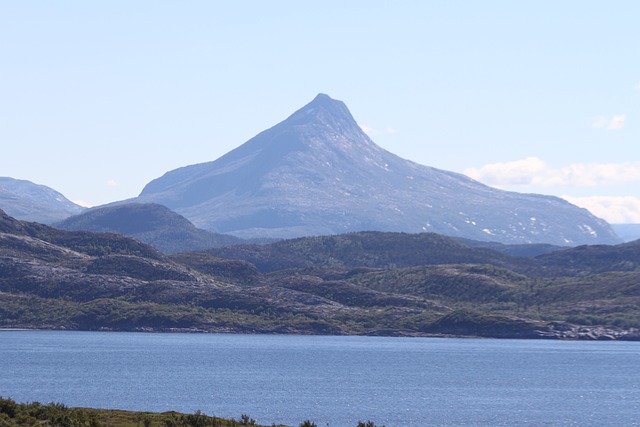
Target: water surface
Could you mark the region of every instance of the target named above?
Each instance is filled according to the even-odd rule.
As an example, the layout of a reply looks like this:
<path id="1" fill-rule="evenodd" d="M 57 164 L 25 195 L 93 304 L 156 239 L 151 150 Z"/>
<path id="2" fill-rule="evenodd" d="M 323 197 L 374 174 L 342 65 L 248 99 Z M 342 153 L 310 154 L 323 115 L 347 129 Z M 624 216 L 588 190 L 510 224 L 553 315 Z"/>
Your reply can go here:
<path id="1" fill-rule="evenodd" d="M 61 402 L 67 405 L 153 411 L 173 410 L 190 413 L 200 410 L 207 414 L 238 419 L 241 414 L 248 414 L 262 424 L 281 423 L 296 426 L 305 419 L 314 420 L 320 426 L 355 426 L 359 420 L 369 420 L 389 426 L 565 426 L 640 425 L 640 344 L 628 342 L 569 342 L 538 340 L 516 340 L 241 335 L 112 333 L 41 331 L 1 331 L 0 336 L 0 395 L 20 401 Z"/>

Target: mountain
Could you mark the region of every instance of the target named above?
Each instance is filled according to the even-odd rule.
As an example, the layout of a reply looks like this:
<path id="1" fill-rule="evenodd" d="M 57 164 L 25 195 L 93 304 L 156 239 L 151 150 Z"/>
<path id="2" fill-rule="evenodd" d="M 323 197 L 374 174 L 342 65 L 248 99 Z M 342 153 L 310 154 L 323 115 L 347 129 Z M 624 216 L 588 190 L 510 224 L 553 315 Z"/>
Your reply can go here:
<path id="1" fill-rule="evenodd" d="M 209 249 L 205 251 L 209 255 L 230 260 L 243 260 L 253 265 L 260 271 L 266 273 L 283 270 L 319 268 L 342 269 L 400 269 L 413 267 L 437 265 L 488 265 L 533 277 L 561 278 L 583 276 L 614 272 L 631 272 L 640 273 L 640 240 L 616 245 L 583 245 L 571 248 L 543 245 L 504 245 L 492 243 L 483 246 L 482 242 L 448 237 L 432 233 L 413 234 L 392 232 L 356 232 L 338 235 L 295 238 L 262 245 L 248 244 Z"/>
<path id="2" fill-rule="evenodd" d="M 640 224 L 634 224 L 611 224 L 612 228 L 620 238 L 627 242 L 635 240 L 640 239 Z"/>
<path id="3" fill-rule="evenodd" d="M 49 224 L 82 212 L 84 208 L 68 200 L 60 193 L 48 187 L 25 180 L 19 180 L 7 177 L 0 177 L 0 208 L 12 216 L 23 220 L 39 222 Z"/>
<path id="4" fill-rule="evenodd" d="M 92 209 L 54 224 L 57 228 L 76 231 L 113 232 L 128 236 L 149 244 L 166 253 L 172 253 L 199 250 L 236 244 L 244 241 L 234 236 L 219 234 L 196 228 L 192 223 L 182 216 L 159 204 L 149 204 L 133 203 Z"/>
<path id="5" fill-rule="evenodd" d="M 526 244 L 505 244 L 489 241 L 482 241 L 467 239 L 458 237 L 454 239 L 467 246 L 477 248 L 487 248 L 507 255 L 519 257 L 534 257 L 540 255 L 549 253 L 566 248 L 565 246 L 558 246 L 544 243 Z"/>
<path id="6" fill-rule="evenodd" d="M 194 257 L 176 256 L 177 260 L 185 260 L 184 264 L 173 260 L 148 245 L 114 233 L 98 233 L 61 230 L 40 224 L 15 220 L 0 210 L 0 327 L 55 329 L 106 330 L 131 330 L 237 332 L 326 333 L 330 331 L 341 332 L 339 325 L 307 314 L 308 308 L 337 316 L 348 309 L 328 300 L 284 288 L 266 286 L 254 277 L 250 266 L 200 255 Z M 235 280 L 226 280 L 230 274 Z"/>
<path id="7" fill-rule="evenodd" d="M 564 275 L 583 275 L 617 271 L 640 271 L 640 239 L 616 245 L 583 245 L 541 255 L 536 258 L 537 263 L 543 266 L 549 272 L 561 271 Z"/>
<path id="8" fill-rule="evenodd" d="M 136 201 L 160 203 L 183 215 L 201 228 L 242 237 L 268 236 L 286 238 L 309 235 L 325 235 L 364 230 L 418 232 L 426 231 L 478 240 L 489 240 L 504 243 L 545 243 L 564 245 L 619 242 L 618 238 L 606 222 L 595 217 L 587 211 L 556 197 L 508 192 L 491 188 L 460 174 L 423 166 L 401 158 L 379 147 L 360 128 L 344 104 L 322 94 L 282 122 L 263 132 L 215 161 L 183 167 L 169 172 L 145 186 Z"/>
<path id="9" fill-rule="evenodd" d="M 262 272 L 270 272 L 288 269 L 320 267 L 345 268 L 400 268 L 423 265 L 454 264 L 491 264 L 496 266 L 513 268 L 516 264 L 531 265 L 525 260 L 517 259 L 488 248 L 472 248 L 449 237 L 432 233 L 418 233 L 414 234 L 391 232 L 369 232 L 348 233 L 339 235 L 307 237 L 283 240 L 265 245 L 239 245 L 222 248 L 212 248 L 205 252 L 220 258 L 244 260 L 254 265 Z"/>
<path id="10" fill-rule="evenodd" d="M 0 210 L 0 328 L 215 332 L 437 336 L 480 336 L 510 338 L 640 339 L 640 270 L 629 270 L 627 265 L 611 264 L 609 270 L 596 274 L 579 271 L 560 277 L 534 277 L 489 264 L 494 253 L 496 263 L 507 264 L 509 257 L 491 250 L 466 248 L 452 239 L 429 234 L 418 238 L 408 234 L 364 233 L 351 241 L 354 247 L 335 251 L 333 262 L 330 251 L 320 250 L 315 264 L 301 268 L 277 270 L 264 275 L 248 262 L 222 259 L 205 253 L 184 253 L 167 256 L 148 245 L 119 234 L 61 230 L 33 222 L 17 221 Z M 422 260 L 439 257 L 442 261 L 475 261 L 459 264 L 406 265 L 419 261 L 419 256 L 401 266 L 390 265 L 398 259 L 394 253 L 385 254 L 379 243 L 394 243 L 422 253 Z M 354 267 L 377 259 L 387 267 Z M 621 256 L 633 256 L 637 251 L 633 246 L 622 248 Z M 325 243 L 308 240 L 307 250 Z"/>

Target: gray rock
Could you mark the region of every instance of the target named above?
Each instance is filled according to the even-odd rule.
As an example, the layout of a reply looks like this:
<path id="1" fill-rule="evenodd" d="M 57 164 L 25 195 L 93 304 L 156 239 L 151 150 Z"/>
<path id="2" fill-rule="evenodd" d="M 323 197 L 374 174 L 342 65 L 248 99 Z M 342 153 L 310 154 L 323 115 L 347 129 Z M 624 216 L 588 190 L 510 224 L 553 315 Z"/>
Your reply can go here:
<path id="1" fill-rule="evenodd" d="M 601 244 L 618 243 L 619 239 L 606 222 L 557 197 L 509 192 L 489 187 L 460 174 L 417 164 L 399 157 L 379 147 L 357 125 L 344 103 L 321 94 L 311 102 L 277 125 L 263 132 L 215 161 L 185 167 L 171 171 L 147 184 L 136 201 L 160 203 L 176 211 L 201 228 L 242 237 L 294 237 L 368 230 L 412 232 L 432 232 L 471 239 L 507 243 L 549 243 L 558 245 Z"/>

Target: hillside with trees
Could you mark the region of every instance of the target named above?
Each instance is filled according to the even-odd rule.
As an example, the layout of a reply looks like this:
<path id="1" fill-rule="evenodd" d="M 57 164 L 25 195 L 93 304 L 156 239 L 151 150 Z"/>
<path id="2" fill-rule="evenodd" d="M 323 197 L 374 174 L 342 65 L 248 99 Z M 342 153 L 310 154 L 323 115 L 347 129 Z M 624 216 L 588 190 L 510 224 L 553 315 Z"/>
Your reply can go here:
<path id="1" fill-rule="evenodd" d="M 410 336 L 477 336 L 515 338 L 614 339 L 640 339 L 640 271 L 635 264 L 638 242 L 621 245 L 572 248 L 532 257 L 515 257 L 487 248 L 475 248 L 436 234 L 364 233 L 297 239 L 260 246 L 238 246 L 223 250 L 166 255 L 148 245 L 118 234 L 65 231 L 40 224 L 18 221 L 0 211 L 0 327 L 88 330 L 387 335 Z"/>

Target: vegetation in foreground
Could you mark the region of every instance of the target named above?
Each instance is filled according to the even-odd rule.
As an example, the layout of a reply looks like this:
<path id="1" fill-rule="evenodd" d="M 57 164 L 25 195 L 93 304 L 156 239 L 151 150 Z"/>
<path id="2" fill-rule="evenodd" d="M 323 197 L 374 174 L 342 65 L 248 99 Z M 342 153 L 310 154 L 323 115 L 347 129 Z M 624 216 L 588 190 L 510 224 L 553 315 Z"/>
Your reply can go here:
<path id="1" fill-rule="evenodd" d="M 206 415 L 197 410 L 194 414 L 184 414 L 176 412 L 166 412 L 160 413 L 84 408 L 71 408 L 59 403 L 42 404 L 38 402 L 28 403 L 18 403 L 11 399 L 0 397 L 0 427 L 36 426 L 77 427 L 208 427 L 231 427 L 250 426 L 261 427 L 256 421 L 246 414 L 242 414 L 239 419 L 225 419 Z M 376 427 L 376 424 L 371 421 L 364 422 L 360 421 L 356 427 Z M 317 424 L 309 420 L 305 420 L 298 426 L 303 427 L 317 427 Z M 272 427 L 286 427 L 286 426 L 272 424 Z"/>

